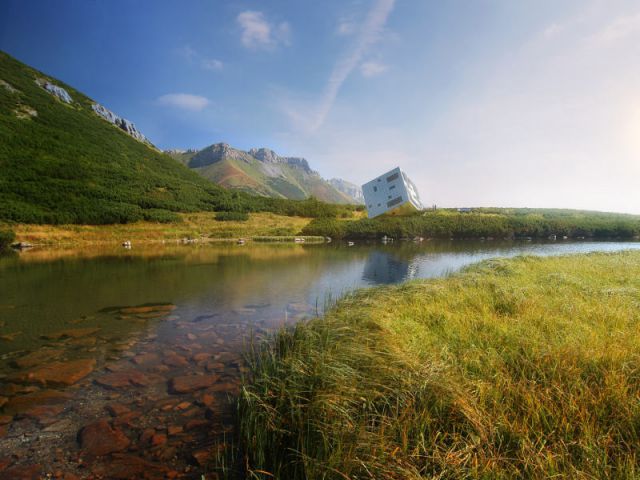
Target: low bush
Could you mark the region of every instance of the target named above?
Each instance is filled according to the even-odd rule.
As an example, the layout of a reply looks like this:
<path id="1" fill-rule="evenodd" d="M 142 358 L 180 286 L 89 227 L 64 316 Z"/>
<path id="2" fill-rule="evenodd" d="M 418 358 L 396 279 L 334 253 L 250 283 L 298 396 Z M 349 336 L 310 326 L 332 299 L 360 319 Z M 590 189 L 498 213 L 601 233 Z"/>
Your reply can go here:
<path id="1" fill-rule="evenodd" d="M 215 218 L 218 221 L 248 221 L 249 217 L 248 213 L 244 212 L 228 211 L 224 211 L 222 212 L 217 212 Z"/>
<path id="2" fill-rule="evenodd" d="M 0 230 L 0 251 L 3 251 L 9 248 L 11 244 L 15 241 L 15 233 L 11 230 Z"/>

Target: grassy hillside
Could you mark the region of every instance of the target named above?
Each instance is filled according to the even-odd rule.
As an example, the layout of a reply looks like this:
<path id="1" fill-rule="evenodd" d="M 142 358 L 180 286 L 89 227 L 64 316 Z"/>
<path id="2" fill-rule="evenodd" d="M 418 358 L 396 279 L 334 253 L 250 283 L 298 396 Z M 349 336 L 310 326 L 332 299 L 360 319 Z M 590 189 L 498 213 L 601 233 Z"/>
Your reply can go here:
<path id="1" fill-rule="evenodd" d="M 546 479 L 551 478 L 628 479 L 639 478 L 640 399 L 640 252 L 547 258 L 525 257 L 485 262 L 451 278 L 362 291 L 343 301 L 323 318 L 282 332 L 253 359 L 248 383 L 242 391 L 240 407 L 241 436 L 252 478 L 311 479 Z"/>
<path id="2" fill-rule="evenodd" d="M 545 238 L 552 234 L 558 236 L 599 238 L 614 237 L 629 238 L 640 235 L 640 216 L 613 213 L 552 209 L 513 209 L 479 208 L 470 213 L 460 213 L 454 210 L 443 210 L 422 212 L 407 216 L 382 216 L 378 218 L 341 221 L 333 219 L 317 219 L 304 228 L 304 234 L 330 236 L 334 238 L 363 239 L 374 239 L 386 236 L 397 238 L 418 236 L 428 238 L 467 238 L 494 237 L 498 238 L 529 237 Z"/>
<path id="3" fill-rule="evenodd" d="M 354 199 L 339 191 L 317 173 L 304 166 L 287 162 L 287 158 L 278 157 L 274 152 L 264 149 L 274 161 L 256 158 L 251 153 L 236 149 L 224 144 L 214 144 L 199 151 L 179 152 L 169 152 L 172 157 L 193 169 L 205 178 L 219 185 L 253 194 L 277 198 L 285 198 L 299 200 L 311 197 L 330 203 L 355 203 Z"/>
<path id="4" fill-rule="evenodd" d="M 257 198 L 238 192 L 230 192 L 208 181 L 167 155 L 129 136 L 121 129 L 99 117 L 92 109 L 93 101 L 70 86 L 23 64 L 5 53 L 0 52 L 0 221 L 49 224 L 76 223 L 90 224 L 121 223 L 141 220 L 174 221 L 179 219 L 174 212 L 224 210 L 269 211 L 291 215 L 309 216 L 338 214 L 339 208 L 310 201 L 302 202 Z M 37 79 L 44 79 L 66 90 L 73 100 L 70 104 L 61 101 L 36 83 Z"/>

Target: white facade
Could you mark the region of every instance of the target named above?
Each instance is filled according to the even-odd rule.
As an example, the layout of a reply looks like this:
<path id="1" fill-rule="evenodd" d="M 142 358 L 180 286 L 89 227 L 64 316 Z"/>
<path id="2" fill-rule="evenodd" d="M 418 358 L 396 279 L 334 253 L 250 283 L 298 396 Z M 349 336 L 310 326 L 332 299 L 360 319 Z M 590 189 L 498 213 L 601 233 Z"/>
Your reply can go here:
<path id="1" fill-rule="evenodd" d="M 399 167 L 398 167 L 370 181 L 362 186 L 366 206 L 369 218 L 373 218 L 385 213 L 394 214 L 400 214 L 423 209 L 418 194 L 417 189 L 413 183 Z"/>

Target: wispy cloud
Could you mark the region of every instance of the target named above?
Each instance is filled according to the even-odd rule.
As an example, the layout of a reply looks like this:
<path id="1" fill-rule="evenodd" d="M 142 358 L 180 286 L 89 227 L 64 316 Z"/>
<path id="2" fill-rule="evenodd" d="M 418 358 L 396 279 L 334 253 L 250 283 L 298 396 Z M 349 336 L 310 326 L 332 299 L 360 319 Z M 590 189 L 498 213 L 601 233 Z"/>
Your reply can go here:
<path id="1" fill-rule="evenodd" d="M 206 70 L 213 71 L 218 71 L 223 70 L 224 66 L 223 62 L 217 59 L 202 59 L 200 63 L 201 67 Z"/>
<path id="2" fill-rule="evenodd" d="M 342 85 L 370 52 L 371 47 L 379 41 L 384 31 L 386 22 L 394 7 L 396 0 L 376 0 L 361 26 L 354 27 L 358 32 L 351 47 L 335 64 L 319 100 L 310 106 L 308 100 L 302 103 L 284 100 L 281 105 L 282 109 L 298 127 L 302 127 L 310 133 L 317 131 L 324 123 L 335 102 Z M 362 73 L 366 76 L 372 76 L 383 72 L 386 66 L 375 62 L 368 62 L 362 66 Z"/>
<path id="3" fill-rule="evenodd" d="M 254 50 L 272 50 L 281 45 L 289 45 L 291 33 L 290 25 L 286 22 L 275 24 L 267 20 L 262 12 L 249 10 L 241 13 L 237 16 L 237 22 L 241 29 L 241 42 L 246 48 Z"/>
<path id="4" fill-rule="evenodd" d="M 172 93 L 160 96 L 157 100 L 158 105 L 171 107 L 191 111 L 200 111 L 207 107 L 210 103 L 209 99 L 202 96 L 185 93 Z"/>
<path id="5" fill-rule="evenodd" d="M 388 70 L 388 66 L 384 64 L 377 62 L 373 61 L 369 61 L 361 64 L 360 69 L 362 75 L 367 78 L 376 76 L 381 74 Z"/>
<path id="6" fill-rule="evenodd" d="M 213 58 L 209 58 L 203 55 L 189 45 L 187 45 L 174 50 L 186 62 L 191 65 L 197 64 L 202 69 L 210 71 L 220 71 L 224 68 L 224 64 L 221 60 Z"/>
<path id="7" fill-rule="evenodd" d="M 342 18 L 338 22 L 336 29 L 336 34 L 342 36 L 347 36 L 351 35 L 355 33 L 357 29 L 357 25 L 353 20 Z"/>

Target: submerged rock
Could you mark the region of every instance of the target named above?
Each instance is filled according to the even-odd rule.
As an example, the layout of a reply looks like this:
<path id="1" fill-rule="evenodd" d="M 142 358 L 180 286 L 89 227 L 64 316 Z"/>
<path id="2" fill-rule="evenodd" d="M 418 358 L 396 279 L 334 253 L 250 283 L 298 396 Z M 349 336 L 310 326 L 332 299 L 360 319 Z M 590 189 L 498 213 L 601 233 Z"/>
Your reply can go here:
<path id="1" fill-rule="evenodd" d="M 66 402 L 72 398 L 71 394 L 55 390 L 42 390 L 24 395 L 16 396 L 10 399 L 4 407 L 5 412 L 14 413 L 19 413 L 27 411 L 32 408 L 39 405 L 57 405 Z"/>
<path id="2" fill-rule="evenodd" d="M 82 449 L 88 454 L 94 456 L 101 456 L 117 452 L 121 452 L 127 449 L 131 443 L 129 439 L 121 430 L 113 428 L 108 421 L 103 419 L 90 424 L 84 427 L 79 433 L 79 441 Z"/>
<path id="3" fill-rule="evenodd" d="M 93 328 L 86 328 L 68 329 L 55 332 L 43 335 L 42 338 L 52 340 L 57 340 L 65 338 L 79 338 L 95 334 L 102 329 L 95 327 Z"/>
<path id="4" fill-rule="evenodd" d="M 19 383 L 37 383 L 50 386 L 69 386 L 74 384 L 91 373 L 95 367 L 96 363 L 96 359 L 81 359 L 64 362 L 55 361 L 45 366 L 39 367 L 29 371 L 18 374 L 10 378 L 10 380 Z"/>
<path id="5" fill-rule="evenodd" d="M 181 376 L 172 378 L 169 383 L 169 389 L 171 393 L 189 393 L 208 388 L 213 386 L 218 381 L 219 377 L 218 375 L 193 375 L 189 376 Z"/>

